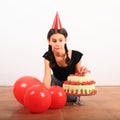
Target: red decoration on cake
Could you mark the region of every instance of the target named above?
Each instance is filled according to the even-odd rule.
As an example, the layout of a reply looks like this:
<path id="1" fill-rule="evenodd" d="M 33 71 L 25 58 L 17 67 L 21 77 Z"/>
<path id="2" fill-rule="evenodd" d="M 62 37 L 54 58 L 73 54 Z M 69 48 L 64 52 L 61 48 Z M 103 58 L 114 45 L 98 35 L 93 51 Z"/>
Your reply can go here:
<path id="1" fill-rule="evenodd" d="M 92 95 L 96 94 L 97 90 L 96 92 L 95 85 L 95 81 L 89 76 L 82 76 L 78 73 L 73 74 L 69 75 L 66 81 L 64 82 L 63 87 L 64 90 L 67 94 L 83 96 Z"/>

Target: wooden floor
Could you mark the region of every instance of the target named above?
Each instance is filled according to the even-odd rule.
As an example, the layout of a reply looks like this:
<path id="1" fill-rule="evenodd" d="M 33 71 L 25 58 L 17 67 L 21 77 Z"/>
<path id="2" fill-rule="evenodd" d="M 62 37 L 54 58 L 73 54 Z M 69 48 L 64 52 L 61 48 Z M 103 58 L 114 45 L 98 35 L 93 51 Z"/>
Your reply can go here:
<path id="1" fill-rule="evenodd" d="M 22 105 L 16 100 L 14 96 L 12 91 L 12 87 L 0 87 L 0 120 L 120 120 L 120 86 L 107 86 L 101 87 L 103 86 L 98 86 L 96 87 L 97 91 L 97 94 L 92 96 L 82 96 L 81 99 L 82 103 L 83 101 L 83 106 L 76 106 L 72 104 L 66 104 L 63 108 L 59 109 L 49 109 L 43 113 L 35 114 L 31 113 Z"/>

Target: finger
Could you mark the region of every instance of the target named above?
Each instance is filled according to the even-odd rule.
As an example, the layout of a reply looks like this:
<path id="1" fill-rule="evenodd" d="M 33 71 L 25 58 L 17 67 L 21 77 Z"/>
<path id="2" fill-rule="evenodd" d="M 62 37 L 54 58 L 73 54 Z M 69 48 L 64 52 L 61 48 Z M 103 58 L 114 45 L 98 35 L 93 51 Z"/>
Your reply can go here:
<path id="1" fill-rule="evenodd" d="M 90 73 L 92 72 L 85 67 L 83 65 L 80 69 L 80 73 L 83 74 Z"/>
<path id="2" fill-rule="evenodd" d="M 82 66 L 81 69 L 82 70 L 79 72 L 84 73 L 87 71 L 86 67 Z"/>

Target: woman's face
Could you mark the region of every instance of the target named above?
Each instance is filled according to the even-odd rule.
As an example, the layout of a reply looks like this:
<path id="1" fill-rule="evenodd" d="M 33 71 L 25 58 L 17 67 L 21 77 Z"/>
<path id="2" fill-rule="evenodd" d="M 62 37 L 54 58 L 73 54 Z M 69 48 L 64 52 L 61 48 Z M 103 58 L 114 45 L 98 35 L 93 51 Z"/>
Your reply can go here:
<path id="1" fill-rule="evenodd" d="M 49 41 L 49 45 L 53 46 L 52 47 L 52 51 L 55 52 L 60 52 L 64 50 L 64 47 L 66 43 L 66 37 L 65 39 L 64 35 L 57 33 L 55 34 L 53 34 L 48 41 Z"/>

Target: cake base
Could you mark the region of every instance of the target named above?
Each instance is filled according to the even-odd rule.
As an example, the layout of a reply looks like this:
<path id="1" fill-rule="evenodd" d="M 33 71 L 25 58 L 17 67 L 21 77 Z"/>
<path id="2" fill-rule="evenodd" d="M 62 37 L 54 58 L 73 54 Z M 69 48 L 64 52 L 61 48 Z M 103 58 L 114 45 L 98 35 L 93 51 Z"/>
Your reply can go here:
<path id="1" fill-rule="evenodd" d="M 83 95 L 79 94 L 80 95 L 74 94 L 68 94 L 68 93 L 65 95 L 72 95 L 77 96 L 77 101 L 73 103 L 73 105 L 78 106 L 83 106 L 84 104 L 85 103 L 81 102 L 81 98 L 80 100 L 81 96 L 91 96 L 96 94 L 97 92 L 98 91 L 94 92 L 94 94 L 89 94 L 85 95 L 81 94 Z"/>

